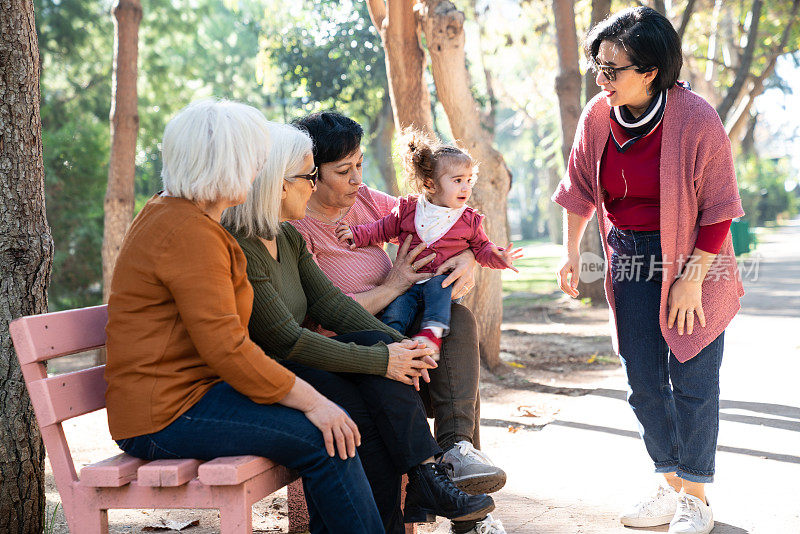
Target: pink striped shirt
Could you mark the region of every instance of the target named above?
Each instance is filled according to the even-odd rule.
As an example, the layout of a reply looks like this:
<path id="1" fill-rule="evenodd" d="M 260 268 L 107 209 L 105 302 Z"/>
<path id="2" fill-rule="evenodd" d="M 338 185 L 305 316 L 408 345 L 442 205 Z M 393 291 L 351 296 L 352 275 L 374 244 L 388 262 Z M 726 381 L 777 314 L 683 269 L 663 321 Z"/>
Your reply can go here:
<path id="1" fill-rule="evenodd" d="M 382 247 L 373 245 L 351 250 L 347 244 L 340 243 L 335 236 L 336 225 L 310 217 L 299 220 L 290 221 L 303 237 L 310 252 L 321 269 L 337 287 L 350 296 L 370 290 L 383 283 L 392 267 L 392 261 Z M 342 220 L 350 226 L 373 223 L 387 215 L 398 205 L 399 199 L 368 187 L 362 184 L 359 188 L 356 200 Z"/>

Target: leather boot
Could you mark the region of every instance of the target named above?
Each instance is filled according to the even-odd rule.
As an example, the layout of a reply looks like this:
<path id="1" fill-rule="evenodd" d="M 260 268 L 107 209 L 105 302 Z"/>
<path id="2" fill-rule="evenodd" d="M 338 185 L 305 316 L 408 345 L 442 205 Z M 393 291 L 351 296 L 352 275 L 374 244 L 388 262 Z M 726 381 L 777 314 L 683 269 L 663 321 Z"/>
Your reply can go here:
<path id="1" fill-rule="evenodd" d="M 449 519 L 463 521 L 482 519 L 495 508 L 493 499 L 486 494 L 470 495 L 458 489 L 448 475 L 445 464 L 433 463 L 427 463 L 416 466 L 409 471 L 404 512 L 404 519 L 405 523 L 428 522 L 435 522 L 435 516 L 441 516 Z"/>

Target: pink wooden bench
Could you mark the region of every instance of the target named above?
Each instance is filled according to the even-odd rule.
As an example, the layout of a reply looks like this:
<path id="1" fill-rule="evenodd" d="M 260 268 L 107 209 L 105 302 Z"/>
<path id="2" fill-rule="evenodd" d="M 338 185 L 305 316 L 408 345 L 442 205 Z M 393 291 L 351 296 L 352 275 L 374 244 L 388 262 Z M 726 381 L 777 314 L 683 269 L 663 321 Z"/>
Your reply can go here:
<path id="1" fill-rule="evenodd" d="M 297 473 L 265 458 L 254 456 L 221 457 L 207 462 L 192 459 L 144 461 L 123 453 L 82 468 L 78 477 L 61 422 L 102 409 L 105 405 L 104 365 L 48 378 L 45 361 L 103 347 L 106 340 L 107 306 L 87 308 L 19 318 L 10 323 L 11 335 L 52 468 L 70 531 L 74 534 L 108 534 L 108 509 L 153 509 L 198 508 L 219 509 L 221 534 L 252 534 L 252 504 L 294 481 L 289 493 L 290 532 L 307 531 L 308 515 Z M 415 525 L 407 525 L 406 533 L 416 532 Z"/>

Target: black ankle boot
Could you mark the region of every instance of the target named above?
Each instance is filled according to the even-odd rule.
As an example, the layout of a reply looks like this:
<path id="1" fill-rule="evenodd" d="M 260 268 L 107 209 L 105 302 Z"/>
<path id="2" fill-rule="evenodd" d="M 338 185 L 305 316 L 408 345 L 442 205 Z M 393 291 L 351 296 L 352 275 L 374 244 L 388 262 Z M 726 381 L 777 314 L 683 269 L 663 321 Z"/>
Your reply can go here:
<path id="1" fill-rule="evenodd" d="M 462 521 L 482 519 L 495 508 L 492 497 L 484 494 L 470 495 L 458 489 L 447 474 L 445 465 L 434 463 L 428 463 L 416 466 L 409 471 L 408 476 L 409 481 L 406 487 L 406 495 L 404 513 L 404 519 L 405 523 L 428 522 L 434 522 L 437 515 L 450 519 L 454 519 Z"/>

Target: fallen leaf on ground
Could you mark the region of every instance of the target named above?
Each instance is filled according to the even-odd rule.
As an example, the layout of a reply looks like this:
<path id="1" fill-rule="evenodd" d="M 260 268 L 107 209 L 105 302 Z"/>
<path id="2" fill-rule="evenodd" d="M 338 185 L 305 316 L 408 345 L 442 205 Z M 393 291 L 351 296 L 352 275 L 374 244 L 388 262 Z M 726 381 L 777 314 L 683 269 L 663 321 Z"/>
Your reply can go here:
<path id="1" fill-rule="evenodd" d="M 146 526 L 141 530 L 146 531 L 159 531 L 172 530 L 179 531 L 191 527 L 198 526 L 200 522 L 199 519 L 191 521 L 178 521 L 166 519 L 160 519 L 158 523 L 153 524 Z"/>
<path id="2" fill-rule="evenodd" d="M 516 433 L 519 429 L 519 427 L 514 427 L 516 426 L 509 425 L 508 427 L 508 431 L 511 433 Z"/>
<path id="3" fill-rule="evenodd" d="M 525 365 L 520 363 L 514 362 L 508 362 L 508 366 L 509 365 L 516 368 L 525 368 Z"/>

